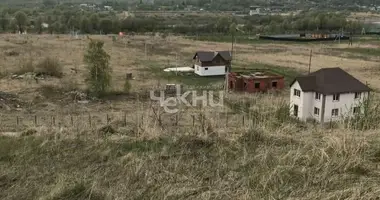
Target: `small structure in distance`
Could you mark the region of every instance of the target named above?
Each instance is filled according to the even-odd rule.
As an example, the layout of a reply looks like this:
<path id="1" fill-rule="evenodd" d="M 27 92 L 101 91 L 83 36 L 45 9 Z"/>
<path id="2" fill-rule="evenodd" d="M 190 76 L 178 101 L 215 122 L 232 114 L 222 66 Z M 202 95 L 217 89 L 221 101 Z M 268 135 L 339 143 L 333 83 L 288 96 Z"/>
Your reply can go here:
<path id="1" fill-rule="evenodd" d="M 310 119 L 313 119 L 321 123 L 335 121 L 358 114 L 364 113 L 364 103 L 369 96 L 371 89 L 367 86 L 340 68 L 325 68 L 304 76 L 296 77 L 290 86 L 290 115 L 295 117 L 303 121 Z"/>
<path id="2" fill-rule="evenodd" d="M 331 41 L 348 40 L 351 38 L 342 34 L 288 34 L 284 34 L 282 35 L 261 35 L 260 34 L 259 39 L 268 40 L 287 41 L 305 42 L 320 41 Z"/>
<path id="3" fill-rule="evenodd" d="M 225 75 L 227 71 L 227 66 L 228 68 L 231 64 L 232 57 L 230 51 L 197 51 L 193 58 L 194 62 L 193 69 L 194 67 L 194 72 L 200 76 L 210 76 Z"/>
<path id="4" fill-rule="evenodd" d="M 263 15 L 261 12 L 261 7 L 259 6 L 250 6 L 250 10 L 249 14 L 250 16 L 259 15 Z"/>
<path id="5" fill-rule="evenodd" d="M 283 76 L 273 73 L 259 70 L 252 72 L 231 72 L 228 79 L 229 81 L 228 86 L 229 90 L 236 91 L 246 92 L 250 93 L 261 92 L 266 92 L 270 90 L 279 90 L 283 89 L 285 84 Z"/>
<path id="6" fill-rule="evenodd" d="M 176 68 L 167 68 L 163 70 L 166 72 L 194 72 L 194 68 L 188 67 L 178 67 Z"/>

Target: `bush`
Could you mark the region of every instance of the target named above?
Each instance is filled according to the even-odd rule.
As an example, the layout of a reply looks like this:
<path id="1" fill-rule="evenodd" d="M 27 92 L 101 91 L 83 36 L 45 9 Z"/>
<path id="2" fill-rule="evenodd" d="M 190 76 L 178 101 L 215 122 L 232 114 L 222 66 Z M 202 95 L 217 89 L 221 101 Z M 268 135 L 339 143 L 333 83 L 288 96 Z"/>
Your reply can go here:
<path id="1" fill-rule="evenodd" d="M 16 72 L 15 73 L 15 74 L 20 75 L 30 72 L 34 72 L 35 70 L 33 63 L 33 60 L 32 59 L 28 59 L 28 60 L 22 62 L 20 67 L 18 71 Z"/>
<path id="2" fill-rule="evenodd" d="M 62 66 L 57 59 L 48 57 L 46 57 L 46 58 L 39 62 L 36 67 L 36 73 L 60 78 L 63 76 L 62 70 Z"/>

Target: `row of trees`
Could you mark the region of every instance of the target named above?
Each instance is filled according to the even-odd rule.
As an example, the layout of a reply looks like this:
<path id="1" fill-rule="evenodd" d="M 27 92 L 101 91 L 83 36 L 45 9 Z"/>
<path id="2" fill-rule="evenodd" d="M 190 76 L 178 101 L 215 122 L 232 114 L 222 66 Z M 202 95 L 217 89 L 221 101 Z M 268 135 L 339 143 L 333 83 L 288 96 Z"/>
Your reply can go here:
<path id="1" fill-rule="evenodd" d="M 58 11 L 54 10 L 45 13 L 41 13 L 37 16 L 31 16 L 22 11 L 18 11 L 11 15 L 5 11 L 0 13 L 0 27 L 2 31 L 22 32 L 24 31 L 40 33 L 44 32 L 53 33 L 67 33 L 73 31 L 79 31 L 84 34 L 101 33 L 107 34 L 112 33 L 117 33 L 121 31 L 132 32 L 170 32 L 182 34 L 222 33 L 227 33 L 231 24 L 239 24 L 242 30 L 252 33 L 281 33 L 305 31 L 339 31 L 343 29 L 345 31 L 356 32 L 361 31 L 362 26 L 359 22 L 346 20 L 346 15 L 342 14 L 323 13 L 319 12 L 307 13 L 301 13 L 297 15 L 282 16 L 278 15 L 273 16 L 247 17 L 205 17 L 181 16 L 176 18 L 164 17 L 148 17 L 144 16 L 120 19 L 116 13 L 102 13 L 79 11 Z M 42 26 L 45 22 L 49 27 Z"/>

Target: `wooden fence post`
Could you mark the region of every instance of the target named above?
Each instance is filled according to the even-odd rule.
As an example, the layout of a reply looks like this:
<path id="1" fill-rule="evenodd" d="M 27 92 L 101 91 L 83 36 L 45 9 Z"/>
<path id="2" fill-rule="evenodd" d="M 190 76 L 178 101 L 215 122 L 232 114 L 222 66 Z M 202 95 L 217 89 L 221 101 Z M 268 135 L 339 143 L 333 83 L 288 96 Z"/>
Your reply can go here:
<path id="1" fill-rule="evenodd" d="M 34 123 L 36 127 L 37 125 L 37 115 L 35 115 L 34 118 Z"/>
<path id="2" fill-rule="evenodd" d="M 195 125 L 195 117 L 196 116 L 192 115 L 192 120 L 193 128 Z"/>
<path id="3" fill-rule="evenodd" d="M 109 123 L 109 116 L 107 112 L 106 117 L 107 126 Z"/>
<path id="4" fill-rule="evenodd" d="M 228 112 L 226 112 L 226 123 L 225 124 L 227 128 L 228 125 L 228 119 L 229 121 L 228 116 Z"/>
<path id="5" fill-rule="evenodd" d="M 124 112 L 124 118 L 123 116 L 124 120 L 124 125 L 127 126 L 127 119 L 126 112 Z"/>
<path id="6" fill-rule="evenodd" d="M 55 126 L 55 118 L 56 117 L 52 116 L 52 126 Z"/>
<path id="7" fill-rule="evenodd" d="M 70 114 L 71 122 L 71 126 L 74 126 L 73 120 L 73 116 L 71 115 Z"/>
<path id="8" fill-rule="evenodd" d="M 244 127 L 245 125 L 245 116 L 243 114 L 242 119 L 242 123 Z"/>
<path id="9" fill-rule="evenodd" d="M 19 118 L 18 115 L 16 121 L 17 119 L 17 126 L 19 126 Z"/>
<path id="10" fill-rule="evenodd" d="M 88 113 L 88 118 L 90 127 L 92 127 L 91 115 L 89 114 Z"/>

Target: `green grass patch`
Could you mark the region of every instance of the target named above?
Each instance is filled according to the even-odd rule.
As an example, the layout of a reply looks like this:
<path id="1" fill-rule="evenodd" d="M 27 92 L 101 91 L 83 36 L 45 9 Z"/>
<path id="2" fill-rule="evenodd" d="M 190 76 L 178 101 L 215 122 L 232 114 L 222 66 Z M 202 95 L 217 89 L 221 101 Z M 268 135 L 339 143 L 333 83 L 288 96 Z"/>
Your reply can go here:
<path id="1" fill-rule="evenodd" d="M 170 82 L 175 83 L 183 84 L 188 86 L 197 87 L 214 86 L 218 84 L 223 84 L 225 76 L 224 75 L 220 76 L 203 77 L 198 75 L 193 72 L 164 72 L 163 70 L 166 68 L 170 67 L 174 67 L 175 66 L 157 67 L 161 65 L 160 64 L 154 63 L 145 63 L 149 66 L 148 67 L 142 70 L 150 73 L 153 77 L 157 79 L 166 80 Z"/>
<path id="2" fill-rule="evenodd" d="M 361 54 L 367 56 L 380 56 L 380 49 L 376 48 L 361 48 L 357 47 L 359 48 L 348 48 L 340 49 L 343 51 L 355 54 Z"/>
<path id="3" fill-rule="evenodd" d="M 170 82 L 182 84 L 192 87 L 211 87 L 218 89 L 216 86 L 223 86 L 225 79 L 225 75 L 219 76 L 215 76 L 203 77 L 196 74 L 192 72 L 177 72 L 163 72 L 164 68 L 158 67 L 160 64 L 149 62 L 144 64 L 149 67 L 140 70 L 147 72 L 155 78 L 160 79 L 166 80 Z M 232 66 L 232 72 L 252 71 L 259 70 L 263 70 L 278 74 L 284 76 L 286 83 L 290 83 L 295 77 L 300 75 L 303 73 L 300 71 L 292 68 L 261 63 L 246 63 L 243 61 L 233 61 Z"/>

